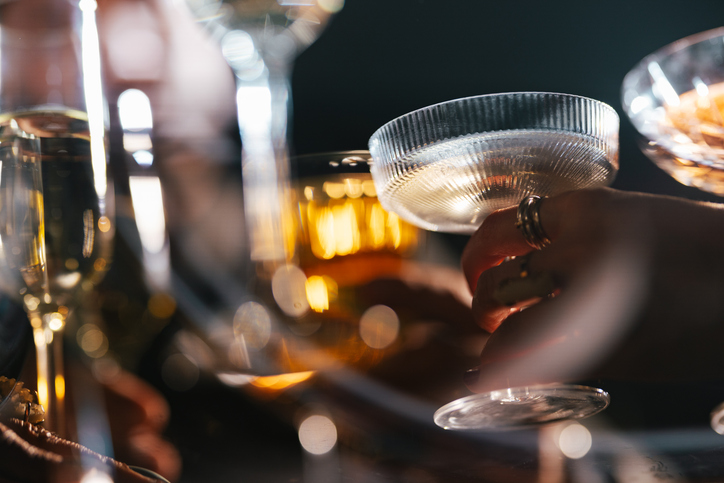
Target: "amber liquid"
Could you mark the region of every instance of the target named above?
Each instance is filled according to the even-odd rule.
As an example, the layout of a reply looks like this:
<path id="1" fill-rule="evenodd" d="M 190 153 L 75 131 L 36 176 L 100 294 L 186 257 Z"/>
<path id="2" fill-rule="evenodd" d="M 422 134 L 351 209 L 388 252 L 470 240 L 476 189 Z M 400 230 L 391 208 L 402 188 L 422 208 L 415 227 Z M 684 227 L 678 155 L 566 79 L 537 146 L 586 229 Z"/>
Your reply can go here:
<path id="1" fill-rule="evenodd" d="M 708 86 L 706 93 L 693 90 L 682 94 L 679 98 L 680 102 L 678 106 L 668 106 L 663 130 L 671 130 L 674 141 L 686 150 L 695 154 L 689 155 L 674 153 L 655 144 L 645 144 L 642 148 L 649 157 L 681 183 L 724 196 L 724 82 Z"/>

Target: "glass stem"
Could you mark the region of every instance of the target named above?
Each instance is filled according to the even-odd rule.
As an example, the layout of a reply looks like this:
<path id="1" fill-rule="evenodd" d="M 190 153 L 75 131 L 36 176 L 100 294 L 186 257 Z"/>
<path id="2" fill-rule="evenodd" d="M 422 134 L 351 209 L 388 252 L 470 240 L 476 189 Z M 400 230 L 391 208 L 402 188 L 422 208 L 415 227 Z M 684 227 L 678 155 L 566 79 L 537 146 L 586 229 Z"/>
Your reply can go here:
<path id="1" fill-rule="evenodd" d="M 43 426 L 47 429 L 61 436 L 65 436 L 67 430 L 65 418 L 65 385 L 63 355 L 63 328 L 55 330 L 42 320 L 49 318 L 37 313 L 31 313 L 30 317 L 33 324 L 33 332 L 36 351 L 37 373 L 37 384 L 38 398 L 45 411 L 45 420 Z"/>
<path id="2" fill-rule="evenodd" d="M 246 222 L 252 260 L 265 264 L 285 261 L 289 248 L 284 235 L 285 218 L 288 214 L 289 178 L 288 125 L 290 88 L 287 69 L 268 66 L 268 75 L 261 75 L 253 80 L 243 80 L 237 75 L 237 101 L 238 119 L 242 143 L 242 171 Z"/>

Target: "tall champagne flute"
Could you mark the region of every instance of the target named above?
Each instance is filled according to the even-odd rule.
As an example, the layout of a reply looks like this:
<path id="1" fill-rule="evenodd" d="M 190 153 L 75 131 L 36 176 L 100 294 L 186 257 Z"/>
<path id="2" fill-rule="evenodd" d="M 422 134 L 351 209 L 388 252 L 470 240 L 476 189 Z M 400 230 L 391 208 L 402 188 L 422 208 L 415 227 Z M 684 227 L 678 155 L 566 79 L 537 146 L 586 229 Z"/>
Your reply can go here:
<path id="1" fill-rule="evenodd" d="M 46 427 L 62 435 L 67 432 L 65 417 L 65 382 L 62 347 L 64 331 L 68 317 L 83 295 L 91 290 L 109 266 L 113 225 L 111 220 L 112 192 L 107 170 L 105 109 L 101 83 L 99 47 L 95 21 L 96 0 L 25 0 L 5 4 L 0 8 L 2 59 L 0 94 L 0 159 L 2 163 L 0 185 L 0 237 L 6 290 L 22 300 L 32 325 L 37 356 L 37 387 L 39 399 L 46 411 Z"/>
<path id="2" fill-rule="evenodd" d="M 612 181 L 618 169 L 618 116 L 611 107 L 601 102 L 573 95 L 535 92 L 516 92 L 458 99 L 423 108 L 390 121 L 372 135 L 369 145 L 373 160 L 372 174 L 382 206 L 415 225 L 433 231 L 472 234 L 489 214 L 496 210 L 514 206 L 530 195 L 548 196 L 571 190 L 607 185 Z M 439 409 L 435 415 L 435 423 L 447 429 L 511 428 L 590 416 L 608 406 L 609 396 L 605 391 L 595 388 L 565 384 L 504 389 L 461 398 Z"/>

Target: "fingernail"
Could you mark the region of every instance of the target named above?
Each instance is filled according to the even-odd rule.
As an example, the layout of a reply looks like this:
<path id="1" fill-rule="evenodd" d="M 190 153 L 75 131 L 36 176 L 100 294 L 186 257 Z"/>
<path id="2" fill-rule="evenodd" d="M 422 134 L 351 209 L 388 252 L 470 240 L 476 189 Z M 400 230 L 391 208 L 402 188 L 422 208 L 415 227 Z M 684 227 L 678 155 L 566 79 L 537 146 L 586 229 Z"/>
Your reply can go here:
<path id="1" fill-rule="evenodd" d="M 475 367 L 466 371 L 463 376 L 464 383 L 467 385 L 473 385 L 478 381 L 480 373 L 479 367 Z"/>

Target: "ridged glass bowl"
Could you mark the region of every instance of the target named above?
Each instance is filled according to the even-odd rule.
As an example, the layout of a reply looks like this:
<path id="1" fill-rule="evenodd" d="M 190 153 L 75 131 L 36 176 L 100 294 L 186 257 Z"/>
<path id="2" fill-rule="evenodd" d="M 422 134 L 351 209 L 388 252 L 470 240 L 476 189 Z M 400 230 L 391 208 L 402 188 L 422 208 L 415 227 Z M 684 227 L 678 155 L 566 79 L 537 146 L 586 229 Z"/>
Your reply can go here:
<path id="1" fill-rule="evenodd" d="M 664 47 L 645 57 L 625 76 L 622 86 L 622 102 L 625 112 L 642 137 L 641 148 L 652 161 L 681 183 L 724 196 L 724 27 L 686 37 Z"/>
<path id="2" fill-rule="evenodd" d="M 618 169 L 618 140 L 619 118 L 613 108 L 599 101 L 574 95 L 539 92 L 513 92 L 456 99 L 417 110 L 390 121 L 375 132 L 368 143 L 374 161 L 371 170 L 379 198 L 384 208 L 417 226 L 434 231 L 469 234 L 475 231 L 487 215 L 496 210 L 515 205 L 528 195 L 550 196 L 566 191 L 610 184 Z"/>

